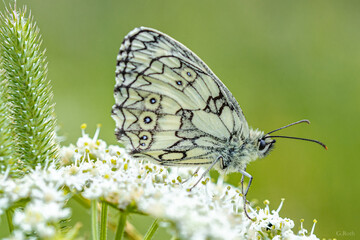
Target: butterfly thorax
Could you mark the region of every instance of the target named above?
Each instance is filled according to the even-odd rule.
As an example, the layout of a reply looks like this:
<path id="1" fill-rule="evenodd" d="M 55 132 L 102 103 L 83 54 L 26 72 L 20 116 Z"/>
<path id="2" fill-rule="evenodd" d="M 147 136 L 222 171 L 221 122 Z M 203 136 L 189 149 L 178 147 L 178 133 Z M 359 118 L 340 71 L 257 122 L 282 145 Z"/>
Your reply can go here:
<path id="1" fill-rule="evenodd" d="M 272 146 L 269 145 L 269 147 L 265 149 L 259 150 L 259 140 L 264 138 L 264 132 L 258 130 L 250 129 L 249 135 L 246 137 L 242 137 L 234 138 L 230 141 L 226 147 L 222 148 L 219 152 L 223 159 L 220 163 L 218 171 L 225 171 L 226 173 L 235 172 L 239 172 L 239 170 L 244 170 L 249 163 L 259 158 L 263 158 L 269 151 Z M 270 140 L 266 140 L 270 142 L 273 140 L 269 139 Z"/>

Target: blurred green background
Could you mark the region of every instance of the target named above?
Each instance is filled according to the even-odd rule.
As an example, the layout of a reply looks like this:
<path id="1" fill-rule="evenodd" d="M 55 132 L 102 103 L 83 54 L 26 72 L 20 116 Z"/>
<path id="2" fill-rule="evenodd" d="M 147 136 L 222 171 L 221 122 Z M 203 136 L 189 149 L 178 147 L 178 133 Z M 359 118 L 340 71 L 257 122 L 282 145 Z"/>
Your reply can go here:
<path id="1" fill-rule="evenodd" d="M 298 219 L 305 218 L 305 228 L 311 229 L 313 218 L 318 220 L 315 233 L 321 238 L 355 239 L 355 236 L 345 237 L 338 234 L 353 231 L 358 235 L 359 192 L 360 186 L 358 178 L 360 142 L 358 138 L 360 114 L 360 2 L 335 0 L 319 1 L 257 0 L 253 1 L 239 0 L 218 1 L 214 0 L 144 1 L 46 0 L 17 0 L 17 6 L 27 5 L 41 30 L 49 63 L 49 78 L 52 82 L 60 131 L 66 138 L 65 144 L 74 143 L 80 135 L 80 124 L 87 122 L 89 131 L 92 135 L 97 123 L 102 123 L 101 138 L 115 145 L 114 124 L 109 113 L 114 102 L 113 94 L 115 62 L 119 47 L 124 36 L 135 27 L 144 26 L 155 28 L 173 37 L 187 46 L 203 59 L 231 91 L 240 104 L 251 126 L 269 131 L 294 121 L 306 118 L 311 120 L 311 125 L 301 125 L 282 131 L 281 134 L 319 139 L 329 146 L 328 152 L 316 144 L 279 138 L 275 150 L 265 159 L 256 161 L 246 170 L 254 176 L 254 181 L 249 193 L 248 199 L 258 199 L 261 206 L 264 199 L 270 200 L 272 208 L 277 208 L 281 198 L 286 199 L 281 215 L 292 218 L 299 227 Z M 236 174 L 230 177 L 230 182 L 237 183 L 241 177 Z M 85 210 L 75 218 L 89 219 Z"/>

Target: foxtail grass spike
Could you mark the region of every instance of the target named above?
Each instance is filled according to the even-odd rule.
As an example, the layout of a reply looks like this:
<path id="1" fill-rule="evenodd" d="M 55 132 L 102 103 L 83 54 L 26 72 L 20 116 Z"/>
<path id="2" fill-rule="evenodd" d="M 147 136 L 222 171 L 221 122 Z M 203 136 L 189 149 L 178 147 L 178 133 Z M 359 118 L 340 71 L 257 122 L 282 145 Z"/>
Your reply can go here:
<path id="1" fill-rule="evenodd" d="M 53 96 L 49 81 L 47 79 L 47 65 L 45 55 L 45 51 L 41 50 L 41 38 L 39 30 L 30 14 L 26 14 L 26 9 L 19 10 L 11 7 L 0 14 L 0 49 L 2 72 L 2 81 L 5 81 L 5 87 L 1 90 L 7 95 L 1 100 L 6 102 L 6 109 L 1 109 L 3 118 L 5 114 L 10 124 L 11 156 L 20 171 L 24 172 L 35 167 L 39 163 L 44 167 L 46 162 L 57 158 L 58 154 L 59 145 L 56 140 L 56 134 L 55 130 L 56 122 L 54 112 Z"/>
<path id="2" fill-rule="evenodd" d="M 8 117 L 8 113 L 7 109 L 8 109 L 7 103 L 6 80 L 4 74 L 4 70 L 2 66 L 2 62 L 0 59 L 0 116 L 0 173 L 4 173 L 9 166 L 14 164 L 10 161 L 11 150 L 10 131 L 10 122 Z"/>

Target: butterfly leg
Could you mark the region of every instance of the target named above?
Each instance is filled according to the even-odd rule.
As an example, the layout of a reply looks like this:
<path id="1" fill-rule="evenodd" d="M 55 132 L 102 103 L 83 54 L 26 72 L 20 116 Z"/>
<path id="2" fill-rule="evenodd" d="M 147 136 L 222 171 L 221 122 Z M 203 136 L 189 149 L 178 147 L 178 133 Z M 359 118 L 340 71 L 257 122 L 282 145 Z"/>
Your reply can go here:
<path id="1" fill-rule="evenodd" d="M 242 191 L 244 203 L 244 212 L 247 217 L 251 220 L 254 221 L 248 214 L 246 207 L 246 205 L 248 202 L 246 198 L 248 192 L 253 179 L 253 178 L 250 174 L 246 172 L 246 168 L 243 169 L 245 170 L 240 170 L 241 175 L 242 173 L 241 184 Z M 249 182 L 245 191 L 244 193 L 244 178 L 245 176 L 249 178 Z"/>
<path id="2" fill-rule="evenodd" d="M 250 174 L 246 172 L 246 167 L 244 170 L 240 170 L 240 172 L 242 175 L 241 183 L 242 187 L 242 191 L 243 191 L 244 176 L 248 177 L 249 178 L 249 182 L 247 187 L 245 191 L 246 192 L 241 192 L 244 194 L 242 195 L 246 196 L 248 192 L 253 179 L 253 178 Z"/>
<path id="3" fill-rule="evenodd" d="M 222 156 L 219 157 L 208 167 L 197 181 L 189 190 L 191 191 L 203 178 L 211 169 L 212 167 L 222 159 Z"/>
<path id="4" fill-rule="evenodd" d="M 188 181 L 197 174 L 200 168 L 199 166 L 190 177 L 181 183 L 184 183 Z"/>

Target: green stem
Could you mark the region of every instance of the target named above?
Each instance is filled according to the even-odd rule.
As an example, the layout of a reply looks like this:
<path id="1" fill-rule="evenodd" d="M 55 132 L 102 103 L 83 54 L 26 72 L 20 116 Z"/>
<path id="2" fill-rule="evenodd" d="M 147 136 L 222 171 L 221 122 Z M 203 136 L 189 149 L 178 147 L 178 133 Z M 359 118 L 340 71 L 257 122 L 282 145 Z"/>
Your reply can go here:
<path id="1" fill-rule="evenodd" d="M 144 216 L 149 216 L 149 214 L 144 213 L 135 209 L 136 208 L 132 209 L 131 208 L 129 209 L 130 208 L 126 209 L 126 211 L 129 215 L 130 213 L 132 214 L 136 214 Z M 118 206 L 116 204 L 108 203 L 110 202 L 106 203 L 111 207 L 116 210 L 119 210 Z"/>
<path id="2" fill-rule="evenodd" d="M 13 211 L 12 209 L 8 209 L 7 211 L 6 209 L 6 218 L 7 216 L 8 225 L 10 233 L 12 233 L 14 229 L 13 223 L 12 221 Z"/>
<path id="3" fill-rule="evenodd" d="M 145 235 L 143 240 L 151 240 L 157 229 L 158 229 L 159 225 L 158 223 L 159 219 L 155 219 L 155 220 L 150 227 L 147 232 L 146 235 Z"/>
<path id="4" fill-rule="evenodd" d="M 72 197 L 72 198 L 84 207 L 88 209 L 92 206 L 89 205 L 91 205 L 89 200 L 86 199 L 79 194 L 74 194 Z"/>
<path id="5" fill-rule="evenodd" d="M 64 234 L 64 238 L 58 238 L 61 239 L 70 239 L 68 240 L 78 239 L 77 236 L 79 236 L 79 232 L 81 227 L 82 227 L 82 223 L 78 222 L 77 222 L 74 227 L 70 228 L 70 230 Z"/>
<path id="6" fill-rule="evenodd" d="M 108 204 L 104 201 L 102 201 L 101 206 L 101 220 L 100 227 L 101 225 L 100 234 L 100 240 L 106 240 L 107 238 L 107 224 L 108 208 Z"/>
<path id="7" fill-rule="evenodd" d="M 118 240 L 122 240 L 123 238 L 125 227 L 126 226 L 127 212 L 121 212 L 120 215 L 118 225 L 117 227 L 115 239 Z"/>
<path id="8" fill-rule="evenodd" d="M 91 213 L 92 231 L 92 239 L 94 240 L 98 240 L 99 238 L 98 222 L 98 218 L 97 203 L 98 203 L 97 200 L 91 200 Z"/>

